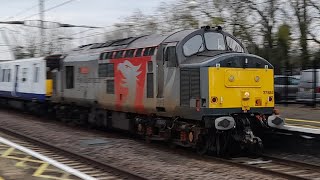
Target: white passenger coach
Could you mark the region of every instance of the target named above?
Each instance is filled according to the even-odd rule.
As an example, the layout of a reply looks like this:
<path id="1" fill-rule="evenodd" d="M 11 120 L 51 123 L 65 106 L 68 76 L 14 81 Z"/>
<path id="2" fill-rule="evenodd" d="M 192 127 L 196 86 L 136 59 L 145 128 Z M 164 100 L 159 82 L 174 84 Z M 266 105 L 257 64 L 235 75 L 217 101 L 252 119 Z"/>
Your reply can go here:
<path id="1" fill-rule="evenodd" d="M 33 58 L 20 60 L 16 60 L 0 62 L 0 96 L 4 97 L 15 98 L 26 100 L 30 100 L 45 101 L 46 95 L 50 95 L 52 88 L 52 82 L 47 80 L 46 75 L 46 60 L 42 57 L 40 58 Z"/>

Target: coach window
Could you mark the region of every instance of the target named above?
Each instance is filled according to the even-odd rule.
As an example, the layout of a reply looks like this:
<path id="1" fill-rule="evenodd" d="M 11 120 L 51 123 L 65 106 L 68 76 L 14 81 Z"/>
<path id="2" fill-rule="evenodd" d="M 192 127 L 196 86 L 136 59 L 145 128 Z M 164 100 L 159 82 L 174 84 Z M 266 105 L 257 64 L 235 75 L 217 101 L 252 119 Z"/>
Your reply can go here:
<path id="1" fill-rule="evenodd" d="M 28 69 L 27 68 L 23 68 L 22 71 L 22 82 L 28 81 L 27 80 Z"/>
<path id="2" fill-rule="evenodd" d="M 7 69 L 6 72 L 6 82 L 10 82 L 11 80 L 11 69 Z"/>
<path id="3" fill-rule="evenodd" d="M 143 54 L 142 53 L 143 48 L 138 48 L 140 49 L 137 49 L 135 56 L 135 57 L 139 57 Z"/>
<path id="4" fill-rule="evenodd" d="M 35 83 L 39 82 L 39 70 L 40 68 L 35 66 L 34 69 L 34 81 Z"/>
<path id="5" fill-rule="evenodd" d="M 1 73 L 1 77 L 0 81 L 3 82 L 4 82 L 5 73 L 5 69 L 1 69 L 3 70 L 0 72 Z"/>
<path id="6" fill-rule="evenodd" d="M 0 66 L 0 82 L 2 82 L 2 70 Z"/>
<path id="7" fill-rule="evenodd" d="M 66 66 L 66 89 L 70 89 L 74 88 L 74 67 L 72 66 Z"/>

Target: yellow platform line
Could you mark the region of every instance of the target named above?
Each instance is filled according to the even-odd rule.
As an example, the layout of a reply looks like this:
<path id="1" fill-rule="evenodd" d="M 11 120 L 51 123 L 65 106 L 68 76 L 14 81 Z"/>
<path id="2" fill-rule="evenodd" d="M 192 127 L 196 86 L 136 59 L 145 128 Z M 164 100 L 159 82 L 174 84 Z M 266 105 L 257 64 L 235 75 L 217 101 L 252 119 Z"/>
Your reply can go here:
<path id="1" fill-rule="evenodd" d="M 297 119 L 285 118 L 286 122 L 288 119 L 288 121 L 301 122 L 311 123 L 316 124 L 320 124 L 320 121 L 314 120 L 315 121 L 311 120 L 307 120 Z"/>
<path id="2" fill-rule="evenodd" d="M 295 124 L 287 123 L 287 125 L 294 126 L 300 127 L 298 126 L 303 127 L 315 129 L 320 129 L 320 127 L 309 125 L 299 124 Z"/>

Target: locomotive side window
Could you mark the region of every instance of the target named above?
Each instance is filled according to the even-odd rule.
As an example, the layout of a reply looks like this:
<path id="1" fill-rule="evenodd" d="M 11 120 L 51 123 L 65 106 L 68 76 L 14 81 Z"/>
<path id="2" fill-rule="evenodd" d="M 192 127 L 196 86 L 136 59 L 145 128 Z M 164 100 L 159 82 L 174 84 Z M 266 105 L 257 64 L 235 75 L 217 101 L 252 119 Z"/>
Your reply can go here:
<path id="1" fill-rule="evenodd" d="M 137 49 L 135 56 L 135 57 L 139 57 L 143 54 L 142 53 L 143 48 L 138 48 L 140 49 Z"/>
<path id="2" fill-rule="evenodd" d="M 228 47 L 228 49 L 229 47 L 231 51 L 240 52 L 244 52 L 244 50 L 239 43 L 238 43 L 233 39 L 227 36 L 226 39 Z"/>
<path id="3" fill-rule="evenodd" d="M 129 58 L 133 57 L 135 50 L 133 49 L 131 50 L 126 50 L 125 52 L 125 56 L 123 57 L 128 58 Z"/>
<path id="4" fill-rule="evenodd" d="M 153 77 L 153 73 L 147 73 L 147 98 L 153 98 L 154 96 L 154 88 Z"/>
<path id="5" fill-rule="evenodd" d="M 107 70 L 107 77 L 114 77 L 114 64 L 112 63 L 108 63 Z"/>
<path id="6" fill-rule="evenodd" d="M 102 64 L 99 64 L 98 71 L 98 73 L 99 77 L 107 77 L 107 68 L 108 64 L 106 63 Z"/>
<path id="7" fill-rule="evenodd" d="M 185 56 L 190 56 L 198 52 L 202 52 L 204 49 L 203 43 L 203 39 L 201 35 L 197 35 L 193 37 L 188 40 L 183 46 L 183 51 Z"/>
<path id="8" fill-rule="evenodd" d="M 105 63 L 103 64 L 99 64 L 98 73 L 99 77 L 114 77 L 114 64 L 112 63 Z"/>
<path id="9" fill-rule="evenodd" d="M 222 34 L 218 33 L 210 32 L 208 32 L 204 34 L 205 39 L 206 47 L 208 50 L 224 50 L 226 49 L 225 44 L 224 38 Z"/>
<path id="10" fill-rule="evenodd" d="M 176 47 L 174 46 L 168 46 L 165 51 L 165 59 L 168 63 L 167 64 L 168 67 L 176 67 L 177 65 Z"/>
<path id="11" fill-rule="evenodd" d="M 66 89 L 70 89 L 74 88 L 74 66 L 66 66 Z"/>
<path id="12" fill-rule="evenodd" d="M 106 87 L 107 94 L 114 94 L 114 80 L 107 80 L 107 84 L 106 82 L 107 88 Z"/>

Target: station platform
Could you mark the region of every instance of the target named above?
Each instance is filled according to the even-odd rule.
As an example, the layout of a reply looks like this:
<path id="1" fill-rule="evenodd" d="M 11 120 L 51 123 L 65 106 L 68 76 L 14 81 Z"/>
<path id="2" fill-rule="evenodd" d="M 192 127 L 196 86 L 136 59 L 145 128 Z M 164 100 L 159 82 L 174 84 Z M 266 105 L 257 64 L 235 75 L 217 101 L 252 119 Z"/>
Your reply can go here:
<path id="1" fill-rule="evenodd" d="M 65 180 L 82 179 L 71 172 L 76 171 L 75 170 L 40 154 L 10 141 L 8 139 L 2 138 L 6 136 L 0 133 L 0 180 L 35 180 L 46 179 Z M 58 168 L 62 166 L 64 168 Z"/>
<path id="2" fill-rule="evenodd" d="M 302 105 L 296 104 L 288 104 L 288 106 L 282 105 L 277 105 L 276 108 L 280 110 L 280 113 L 281 117 L 285 118 L 285 121 L 287 125 L 308 128 L 316 129 L 320 129 L 320 106 L 317 108 L 313 108 L 309 106 Z"/>

